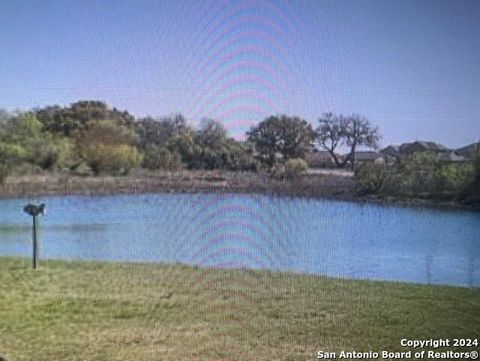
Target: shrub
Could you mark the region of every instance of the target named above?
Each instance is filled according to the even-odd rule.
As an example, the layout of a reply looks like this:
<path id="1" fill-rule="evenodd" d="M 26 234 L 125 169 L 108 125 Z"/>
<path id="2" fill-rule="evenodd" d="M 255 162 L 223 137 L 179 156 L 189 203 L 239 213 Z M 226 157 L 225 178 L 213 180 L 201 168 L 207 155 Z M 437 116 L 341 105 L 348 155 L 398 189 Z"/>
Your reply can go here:
<path id="1" fill-rule="evenodd" d="M 248 145 L 231 140 L 230 140 L 225 143 L 224 149 L 221 156 L 223 163 L 223 167 L 229 170 L 238 171 L 257 171 L 259 168 L 259 162 L 255 158 L 253 154 L 253 149 L 248 146 Z"/>
<path id="2" fill-rule="evenodd" d="M 360 193 L 370 194 L 375 193 L 379 193 L 384 185 L 388 177 L 388 172 L 387 167 L 383 164 L 373 164 L 365 163 L 360 165 L 356 168 L 355 175 L 355 179 L 357 188 Z"/>
<path id="3" fill-rule="evenodd" d="M 441 164 L 438 158 L 438 155 L 427 152 L 422 152 L 420 153 L 415 153 L 406 159 L 402 164 L 399 170 L 399 174 L 401 183 L 398 191 L 411 195 L 438 193 L 441 188 L 438 174 L 441 167 Z"/>
<path id="4" fill-rule="evenodd" d="M 294 158 L 286 161 L 285 166 L 285 177 L 288 178 L 293 178 L 298 177 L 302 175 L 306 172 L 308 167 L 306 161 L 300 158 Z"/>
<path id="5" fill-rule="evenodd" d="M 472 183 L 475 177 L 475 166 L 471 163 L 442 163 L 438 160 L 438 156 L 434 154 L 424 153 L 417 153 L 402 161 L 402 163 L 394 166 L 389 166 L 378 164 L 365 164 L 358 168 L 355 173 L 355 179 L 359 192 L 365 194 L 372 193 L 393 195 L 398 196 L 453 199 L 459 196 L 465 196 L 471 193 Z"/>
<path id="6" fill-rule="evenodd" d="M 480 158 L 477 158 L 474 163 L 474 173 L 473 178 L 471 183 L 471 187 L 472 191 L 475 195 L 480 195 Z"/>
<path id="7" fill-rule="evenodd" d="M 180 155 L 164 147 L 160 147 L 151 145 L 146 148 L 144 155 L 143 162 L 143 167 L 155 170 L 155 169 L 176 170 L 181 168 L 182 164 Z"/>
<path id="8" fill-rule="evenodd" d="M 472 174 L 470 179 L 460 195 L 460 197 L 463 201 L 467 201 L 467 203 L 474 203 L 480 206 L 480 158 L 478 158 L 472 162 Z"/>
<path id="9" fill-rule="evenodd" d="M 439 169 L 438 175 L 439 179 L 439 184 L 442 190 L 452 193 L 457 193 L 462 190 L 466 188 L 471 182 L 474 177 L 475 170 L 473 164 L 470 163 L 466 164 L 447 164 L 443 166 Z"/>
<path id="10" fill-rule="evenodd" d="M 5 162 L 1 162 L 0 160 L 0 185 L 4 184 L 4 182 L 7 176 L 9 175 L 10 171 L 10 167 Z"/>
<path id="11" fill-rule="evenodd" d="M 93 145 L 88 145 L 83 148 L 83 156 L 87 164 L 93 171 L 95 175 L 103 173 L 112 174 L 127 174 L 131 168 L 138 166 L 141 161 L 141 155 L 135 147 L 123 144 L 118 145 L 102 144 L 97 144 Z"/>
<path id="12" fill-rule="evenodd" d="M 56 165 L 59 169 L 67 169 L 71 170 L 76 168 L 81 163 L 76 153 L 75 148 L 73 141 L 69 138 L 61 137 L 56 140 L 55 144 L 58 154 Z"/>
<path id="13" fill-rule="evenodd" d="M 12 169 L 12 166 L 21 163 L 23 158 L 24 158 L 26 153 L 24 148 L 17 144 L 7 143 L 0 143 L 0 184 L 3 184 L 6 178 L 10 173 Z"/>

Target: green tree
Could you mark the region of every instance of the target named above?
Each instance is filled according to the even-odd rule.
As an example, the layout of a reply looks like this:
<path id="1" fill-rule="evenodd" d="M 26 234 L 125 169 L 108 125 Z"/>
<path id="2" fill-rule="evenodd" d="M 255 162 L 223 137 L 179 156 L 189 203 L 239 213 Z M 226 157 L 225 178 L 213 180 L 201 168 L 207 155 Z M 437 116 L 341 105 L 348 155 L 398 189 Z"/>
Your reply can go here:
<path id="1" fill-rule="evenodd" d="M 188 125 L 186 120 L 180 113 L 171 117 L 167 117 L 158 119 L 150 118 L 146 118 L 139 120 L 136 124 L 136 130 L 139 137 L 139 143 L 142 148 L 146 148 L 148 145 L 165 146 L 168 141 L 179 134 L 192 131 Z"/>
<path id="2" fill-rule="evenodd" d="M 17 163 L 26 162 L 44 169 L 50 169 L 57 165 L 59 159 L 65 159 L 72 156 L 71 152 L 72 148 L 71 141 L 68 141 L 59 136 L 56 136 L 49 132 L 42 130 L 42 123 L 38 120 L 33 112 L 20 113 L 8 121 L 6 128 L 6 134 L 3 138 L 5 144 L 9 144 L 10 153 L 9 158 Z"/>
<path id="3" fill-rule="evenodd" d="M 227 139 L 227 132 L 225 128 L 221 122 L 217 120 L 211 119 L 203 119 L 200 124 L 199 130 L 195 134 L 196 141 L 201 147 L 213 149 L 219 149 L 226 143 Z"/>
<path id="4" fill-rule="evenodd" d="M 168 140 L 167 147 L 170 151 L 179 155 L 183 164 L 189 169 L 202 169 L 202 164 L 200 154 L 201 150 L 199 146 L 195 143 L 194 135 L 192 131 L 187 131 L 177 134 Z"/>
<path id="5" fill-rule="evenodd" d="M 87 101 L 80 101 L 73 103 L 68 107 L 61 107 L 57 105 L 36 109 L 35 113 L 42 125 L 44 130 L 54 133 L 62 134 L 69 137 L 73 137 L 76 132 L 84 129 L 88 123 L 106 120 L 110 120 L 124 126 L 130 127 L 134 127 L 134 117 L 126 111 L 120 111 L 115 108 L 110 108 L 105 102 L 89 100 Z"/>
<path id="6" fill-rule="evenodd" d="M 259 156 L 260 160 L 272 168 L 279 160 L 285 161 L 292 158 L 303 158 L 306 152 L 311 149 L 314 138 L 314 133 L 310 124 L 306 121 L 297 117 L 291 117 L 284 115 L 279 116 L 270 116 L 255 126 L 247 133 L 248 139 L 251 143 L 255 145 L 255 149 Z"/>
<path id="7" fill-rule="evenodd" d="M 223 168 L 234 171 L 257 171 L 259 167 L 258 161 L 255 159 L 253 147 L 246 143 L 233 140 L 234 139 L 228 139 L 223 146 L 221 155 Z"/>

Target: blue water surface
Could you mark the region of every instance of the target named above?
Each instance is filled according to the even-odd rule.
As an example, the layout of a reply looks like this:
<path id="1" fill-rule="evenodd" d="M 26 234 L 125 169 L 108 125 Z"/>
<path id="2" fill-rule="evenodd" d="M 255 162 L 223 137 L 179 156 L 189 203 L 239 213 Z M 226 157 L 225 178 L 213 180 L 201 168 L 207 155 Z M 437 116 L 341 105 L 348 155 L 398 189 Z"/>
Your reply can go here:
<path id="1" fill-rule="evenodd" d="M 469 212 L 387 206 L 336 201 L 273 197 L 257 195 L 177 194 L 147 194 L 139 195 L 41 197 L 35 201 L 47 203 L 47 213 L 41 220 L 40 254 L 42 259 L 81 259 L 119 261 L 176 262 L 206 266 L 265 269 L 311 273 L 345 278 L 402 281 L 416 283 L 445 284 L 474 287 L 480 286 L 480 214 Z M 21 210 L 29 199 L 0 199 L 0 254 L 31 257 L 31 218 Z"/>

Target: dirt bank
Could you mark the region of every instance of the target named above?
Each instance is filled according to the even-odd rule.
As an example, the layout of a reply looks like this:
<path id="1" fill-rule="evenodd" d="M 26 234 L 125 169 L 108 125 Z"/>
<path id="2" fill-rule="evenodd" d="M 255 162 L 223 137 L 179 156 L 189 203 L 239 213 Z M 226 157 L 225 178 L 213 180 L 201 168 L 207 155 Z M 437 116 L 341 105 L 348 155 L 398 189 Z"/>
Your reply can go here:
<path id="1" fill-rule="evenodd" d="M 145 172 L 134 174 L 124 177 L 84 177 L 59 174 L 50 174 L 31 176 L 9 177 L 3 186 L 0 186 L 0 197 L 23 197 L 62 194 L 83 194 L 87 195 L 100 194 L 132 193 L 207 192 L 232 193 L 254 193 L 309 197 L 336 197 L 349 198 L 353 196 L 353 182 L 351 178 L 332 175 L 309 175 L 293 180 L 274 179 L 265 174 L 222 172 L 197 172 L 184 171 L 180 172 Z"/>
<path id="2" fill-rule="evenodd" d="M 366 196 L 359 196 L 355 191 L 355 183 L 352 177 L 334 173 L 318 173 L 310 174 L 291 180 L 284 180 L 270 177 L 266 174 L 259 173 L 190 171 L 170 172 L 155 172 L 139 171 L 128 176 L 120 177 L 86 177 L 63 174 L 50 174 L 8 177 L 4 185 L 0 186 L 0 198 L 25 197 L 32 197 L 50 195 L 97 195 L 131 193 L 192 193 L 203 192 L 226 193 L 250 193 L 294 197 L 321 198 L 409 206 L 432 207 L 454 209 L 478 210 L 478 207 L 464 205 L 453 202 L 445 202 L 428 199 L 402 199 L 390 197 Z"/>

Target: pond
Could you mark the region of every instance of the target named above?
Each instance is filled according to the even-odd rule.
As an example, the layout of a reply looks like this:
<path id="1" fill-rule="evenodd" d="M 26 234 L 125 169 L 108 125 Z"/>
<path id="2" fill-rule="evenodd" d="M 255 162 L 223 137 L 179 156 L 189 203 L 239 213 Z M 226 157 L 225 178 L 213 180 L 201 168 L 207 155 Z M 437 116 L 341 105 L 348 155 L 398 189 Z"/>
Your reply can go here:
<path id="1" fill-rule="evenodd" d="M 444 284 L 474 287 L 480 286 L 480 214 L 471 212 L 399 207 L 324 200 L 272 197 L 259 195 L 177 194 L 147 194 L 141 195 L 89 196 L 66 196 L 44 197 L 34 200 L 47 203 L 47 213 L 41 220 L 40 259 L 77 259 L 131 262 L 177 262 L 204 266 L 266 269 L 318 274 L 344 278 L 401 281 L 415 283 Z M 21 211 L 29 199 L 0 199 L 0 255 L 31 256 L 31 217 Z"/>

